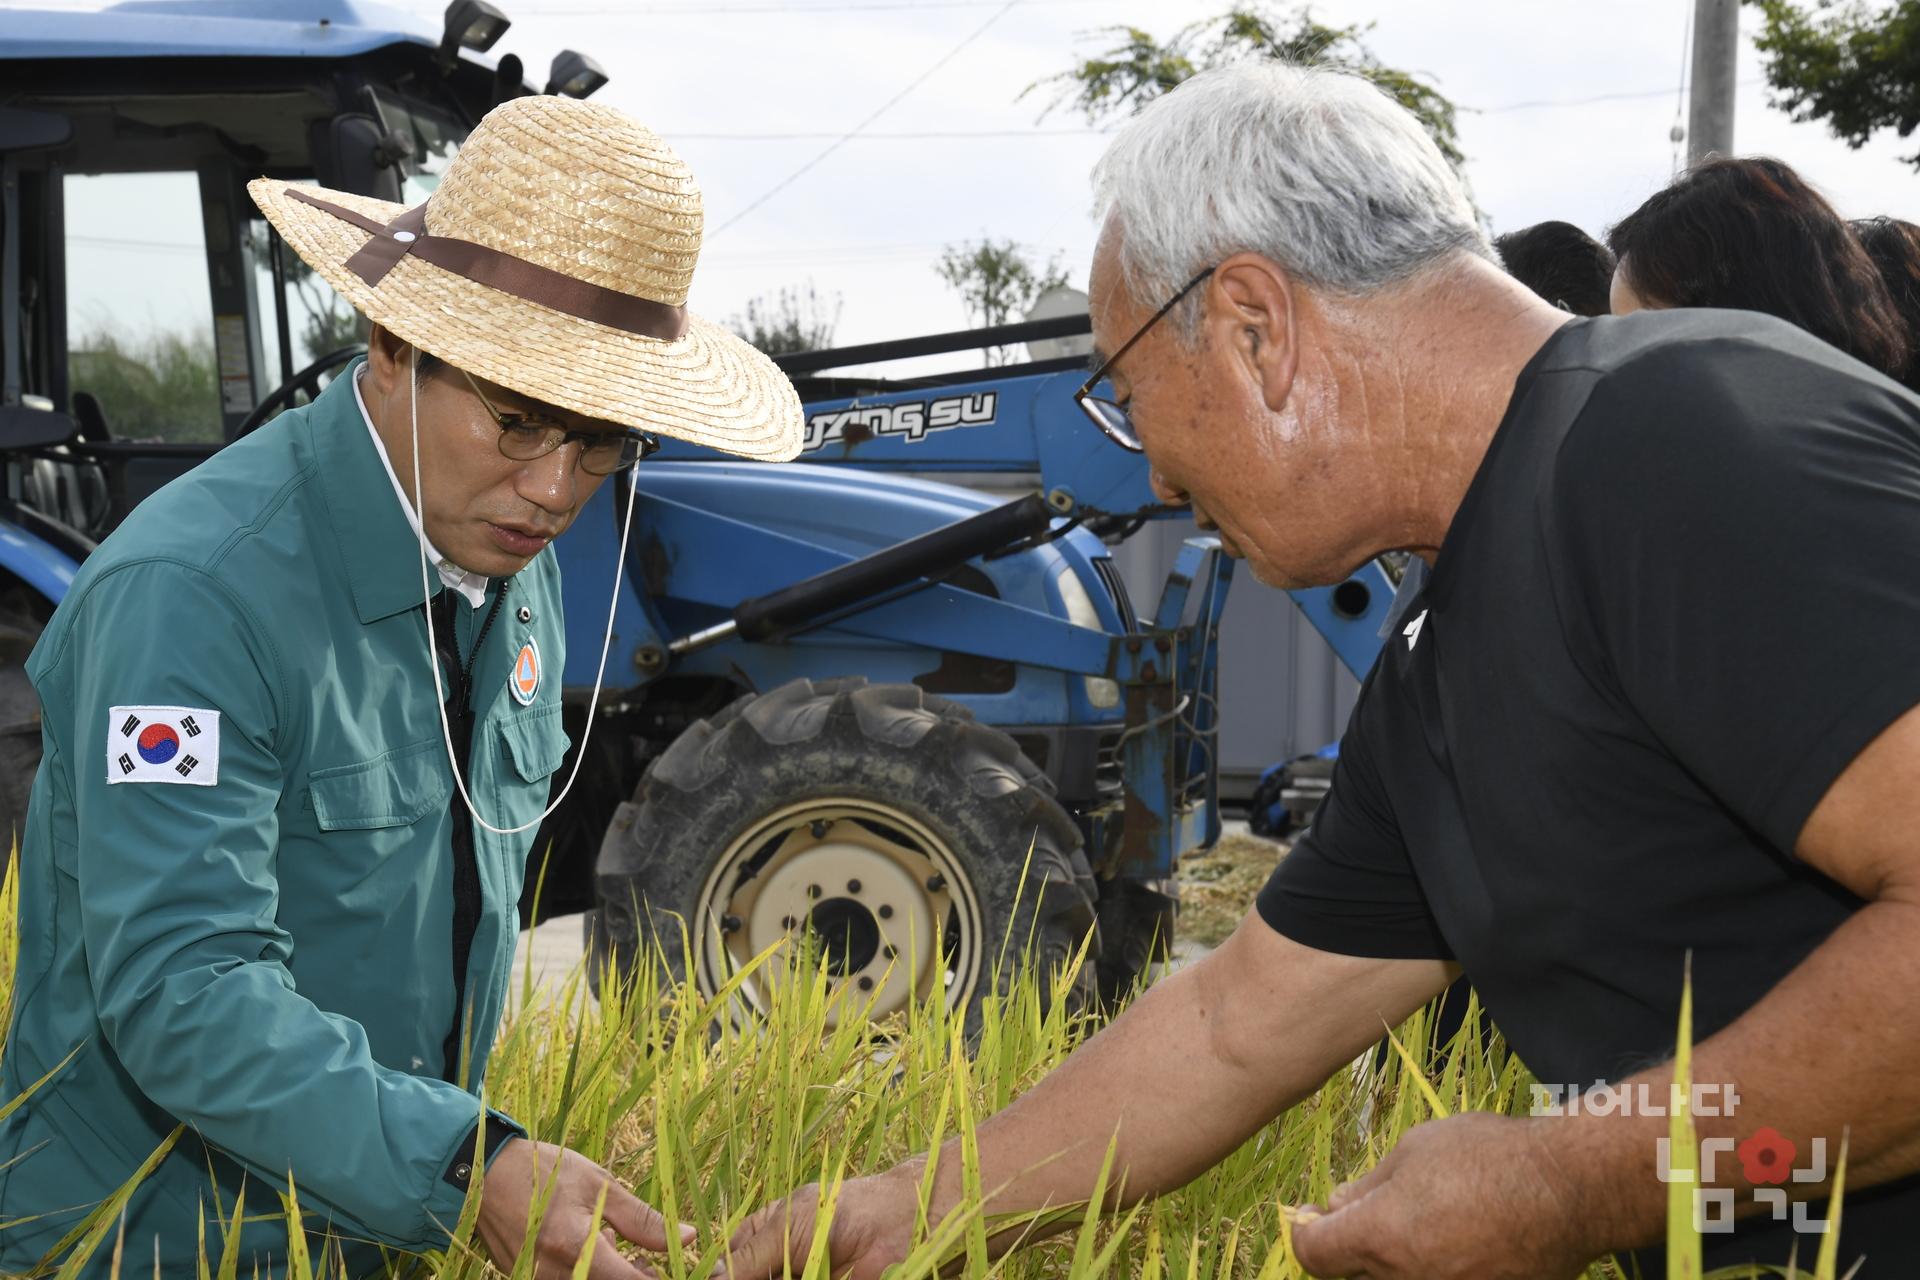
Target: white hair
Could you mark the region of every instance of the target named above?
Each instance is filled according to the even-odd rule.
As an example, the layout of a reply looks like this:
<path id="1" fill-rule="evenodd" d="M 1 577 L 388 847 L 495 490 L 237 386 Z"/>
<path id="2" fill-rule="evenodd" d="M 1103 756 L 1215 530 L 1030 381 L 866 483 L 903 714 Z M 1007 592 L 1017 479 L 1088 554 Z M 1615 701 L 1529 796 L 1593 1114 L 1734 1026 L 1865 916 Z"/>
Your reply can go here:
<path id="1" fill-rule="evenodd" d="M 1416 118 L 1379 89 L 1353 73 L 1262 58 L 1200 73 L 1151 104 L 1121 130 L 1093 171 L 1097 215 L 1121 228 L 1120 267 L 1127 290 L 1140 305 L 1155 305 L 1204 269 L 1237 252 L 1260 253 L 1306 285 L 1339 294 L 1362 294 L 1404 280 L 1462 251 L 1498 263 L 1463 183 Z"/>

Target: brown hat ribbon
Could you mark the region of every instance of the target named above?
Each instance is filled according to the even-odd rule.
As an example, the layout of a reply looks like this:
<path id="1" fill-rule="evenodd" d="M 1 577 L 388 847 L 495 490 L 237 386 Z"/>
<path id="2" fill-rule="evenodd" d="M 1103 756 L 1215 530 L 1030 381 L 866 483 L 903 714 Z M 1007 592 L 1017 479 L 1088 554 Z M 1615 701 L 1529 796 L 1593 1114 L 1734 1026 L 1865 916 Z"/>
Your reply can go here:
<path id="1" fill-rule="evenodd" d="M 637 335 L 669 341 L 682 337 L 687 325 L 686 309 L 596 285 L 474 242 L 425 233 L 425 204 L 408 209 L 386 224 L 289 186 L 283 193 L 372 233 L 373 239 L 346 261 L 345 266 L 370 286 L 377 286 L 402 258 L 411 255 L 474 282 L 563 313 Z"/>

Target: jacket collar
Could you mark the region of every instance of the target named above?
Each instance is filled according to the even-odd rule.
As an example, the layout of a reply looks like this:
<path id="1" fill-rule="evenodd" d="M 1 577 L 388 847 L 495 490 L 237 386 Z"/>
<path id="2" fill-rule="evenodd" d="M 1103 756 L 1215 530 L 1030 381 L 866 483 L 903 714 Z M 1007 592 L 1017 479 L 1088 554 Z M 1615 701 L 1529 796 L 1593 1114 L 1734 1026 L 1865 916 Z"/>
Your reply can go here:
<path id="1" fill-rule="evenodd" d="M 361 416 L 353 386 L 364 357 L 345 366 L 310 408 L 307 416 L 319 465 L 319 478 L 360 621 L 369 624 L 419 606 L 422 600 L 419 544 Z M 436 574 L 428 574 L 430 592 L 436 596 L 443 588 Z"/>

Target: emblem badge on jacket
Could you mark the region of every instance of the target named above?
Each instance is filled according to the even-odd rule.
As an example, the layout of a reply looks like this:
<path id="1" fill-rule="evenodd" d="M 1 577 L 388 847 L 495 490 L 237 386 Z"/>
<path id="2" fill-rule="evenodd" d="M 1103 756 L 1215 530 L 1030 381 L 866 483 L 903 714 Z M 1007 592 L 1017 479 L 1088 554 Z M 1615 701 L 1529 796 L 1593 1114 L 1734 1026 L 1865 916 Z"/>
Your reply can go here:
<path id="1" fill-rule="evenodd" d="M 509 687 L 515 699 L 524 707 L 533 703 L 538 692 L 541 675 L 540 656 L 535 642 L 530 635 L 523 643 L 516 658 L 508 679 Z"/>

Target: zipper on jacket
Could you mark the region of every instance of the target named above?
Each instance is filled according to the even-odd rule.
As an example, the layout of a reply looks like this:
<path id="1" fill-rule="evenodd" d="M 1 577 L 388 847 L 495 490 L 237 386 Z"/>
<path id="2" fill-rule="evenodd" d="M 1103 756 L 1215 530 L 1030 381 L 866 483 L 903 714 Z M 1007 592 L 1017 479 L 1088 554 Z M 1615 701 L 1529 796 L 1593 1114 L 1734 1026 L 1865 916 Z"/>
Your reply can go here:
<path id="1" fill-rule="evenodd" d="M 452 963 L 455 1001 L 451 1026 L 443 1046 L 443 1079 L 461 1085 L 465 1038 L 466 980 L 473 942 L 483 904 L 472 817 L 456 785 L 450 800 L 453 893 L 452 916 Z M 472 700 L 472 668 L 509 590 L 511 578 L 501 580 L 499 590 L 464 663 L 460 658 L 454 590 L 444 587 L 434 601 L 436 648 L 448 674 L 448 720 L 455 756 L 467 780 L 471 780 L 471 752 L 475 721 Z"/>

